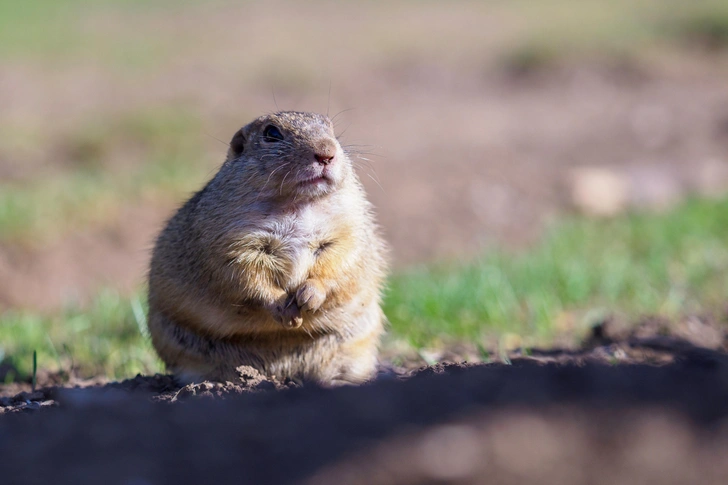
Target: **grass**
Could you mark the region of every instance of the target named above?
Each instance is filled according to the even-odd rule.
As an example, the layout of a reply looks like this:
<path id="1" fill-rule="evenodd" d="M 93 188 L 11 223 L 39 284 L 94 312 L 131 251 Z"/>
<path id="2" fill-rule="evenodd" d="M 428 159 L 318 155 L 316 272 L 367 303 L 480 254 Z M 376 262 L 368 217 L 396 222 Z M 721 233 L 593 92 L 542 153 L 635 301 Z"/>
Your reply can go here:
<path id="1" fill-rule="evenodd" d="M 170 0 L 154 0 L 150 1 L 128 0 L 122 2 L 114 0 L 35 0 L 31 2 L 16 2 L 12 0 L 0 0 L 0 58 L 16 60 L 31 58 L 57 65 L 70 59 L 89 59 L 129 67 L 151 67 L 160 56 L 169 55 L 173 47 L 148 36 L 131 36 L 123 40 L 116 39 L 103 28 L 98 28 L 95 24 L 99 19 L 103 22 L 108 12 L 146 12 L 165 9 L 169 11 L 180 7 Z"/>
<path id="2" fill-rule="evenodd" d="M 138 373 L 150 374 L 163 371 L 163 366 L 154 353 L 147 335 L 143 298 L 137 297 L 123 298 L 113 291 L 103 291 L 89 308 L 70 308 L 55 315 L 41 315 L 19 312 L 7 312 L 0 317 L 0 361 L 3 355 L 18 371 L 21 378 L 27 379 L 32 375 L 33 353 L 37 352 L 37 367 L 49 372 L 74 373 L 83 376 L 103 375 L 116 378 L 130 377 Z"/>
<path id="3" fill-rule="evenodd" d="M 495 34 L 496 43 L 509 43 L 514 35 L 526 43 L 515 47 L 514 59 L 517 63 L 529 45 L 549 46 L 548 50 L 558 52 L 566 58 L 574 54 L 619 52 L 637 50 L 662 38 L 707 40 L 707 45 L 725 45 L 727 10 L 724 0 L 697 0 L 690 2 L 678 0 L 588 0 L 580 2 L 557 0 L 542 2 L 535 0 L 514 0 L 510 2 L 459 2 L 461 6 L 486 19 L 492 15 L 503 15 L 511 27 Z M 169 0 L 129 0 L 122 2 L 111 0 L 80 0 L 17 2 L 10 0 L 0 0 L 0 59 L 35 59 L 55 63 L 71 60 L 85 59 L 114 67 L 152 69 L 161 60 L 174 55 L 179 47 L 180 38 L 156 31 L 143 24 L 127 27 L 120 25 L 125 17 L 144 19 L 149 14 L 191 11 L 199 7 L 214 10 L 229 3 L 218 0 L 200 0 L 192 2 L 173 2 Z M 392 29 L 388 25 L 380 32 L 376 23 L 367 27 L 366 46 L 351 45 L 352 55 L 363 55 L 373 42 L 385 42 L 380 46 L 387 52 L 418 52 L 426 45 L 431 50 L 432 24 L 398 33 L 396 37 L 390 37 Z M 354 5 L 346 7 L 353 12 L 371 12 L 413 17 L 434 7 L 409 0 L 386 4 Z M 297 61 L 294 56 L 273 64 L 277 66 Z M 283 18 L 286 6 L 281 6 Z"/>
<path id="4" fill-rule="evenodd" d="M 556 326 L 566 318 L 587 327 L 598 316 L 617 312 L 635 317 L 644 314 L 654 314 L 674 318 L 684 314 L 723 306 L 728 292 L 728 201 L 691 201 L 674 211 L 663 215 L 634 214 L 607 221 L 578 218 L 563 222 L 552 228 L 541 243 L 528 252 L 516 255 L 495 251 L 472 263 L 453 266 L 442 265 L 419 268 L 394 276 L 385 307 L 394 334 L 407 339 L 416 347 L 433 345 L 445 335 L 449 339 L 481 340 L 492 334 L 515 333 L 537 341 L 546 341 L 553 336 Z"/>
<path id="5" fill-rule="evenodd" d="M 692 8 L 684 9 L 677 9 L 677 13 L 664 19 L 661 24 L 661 30 L 666 36 L 678 39 L 685 43 L 709 50 L 716 51 L 728 48 L 728 3 L 719 1 L 705 0 L 696 3 Z"/>
<path id="6" fill-rule="evenodd" d="M 416 348 L 431 347 L 458 340 L 474 342 L 484 349 L 489 338 L 507 335 L 521 336 L 524 343 L 547 342 L 560 330 L 565 319 L 585 328 L 608 313 L 623 313 L 633 320 L 645 314 L 676 318 L 686 314 L 724 308 L 728 287 L 728 200 L 693 200 L 664 215 L 633 214 L 606 221 L 575 218 L 556 224 L 538 245 L 521 254 L 493 251 L 468 264 L 422 266 L 392 276 L 383 308 L 391 321 L 391 338 L 407 341 Z M 103 292 L 89 309 L 70 309 L 53 317 L 11 312 L 0 315 L 0 351 L 27 377 L 33 351 L 38 350 L 39 367 L 52 371 L 74 369 L 83 376 L 101 374 L 116 378 L 162 371 L 146 336 L 143 297 L 122 298 L 112 292 Z"/>
<path id="7" fill-rule="evenodd" d="M 66 159 L 62 163 L 71 168 L 48 177 L 39 177 L 24 183 L 0 183 L 0 241 L 36 240 L 55 236 L 59 232 L 109 219 L 117 208 L 132 200 L 153 197 L 173 197 L 191 191 L 207 174 L 209 167 L 200 145 L 202 129 L 194 116 L 180 110 L 153 110 L 155 111 L 128 114 L 107 122 L 90 123 L 67 136 L 62 146 L 53 148 L 51 157 Z M 121 159 L 117 169 L 110 169 L 104 165 L 110 159 Z"/>
<path id="8" fill-rule="evenodd" d="M 728 47 L 728 3 L 722 0 L 698 0 L 690 3 L 677 0 L 641 0 L 636 2 L 595 0 L 576 3 L 572 2 L 536 2 L 525 0 L 512 3 L 513 8 L 520 8 L 523 14 L 534 26 L 503 49 L 497 59 L 498 65 L 510 72 L 524 74 L 576 60 L 592 58 L 639 62 L 641 56 L 648 57 L 655 48 L 683 54 L 692 55 L 690 47 L 718 52 Z"/>

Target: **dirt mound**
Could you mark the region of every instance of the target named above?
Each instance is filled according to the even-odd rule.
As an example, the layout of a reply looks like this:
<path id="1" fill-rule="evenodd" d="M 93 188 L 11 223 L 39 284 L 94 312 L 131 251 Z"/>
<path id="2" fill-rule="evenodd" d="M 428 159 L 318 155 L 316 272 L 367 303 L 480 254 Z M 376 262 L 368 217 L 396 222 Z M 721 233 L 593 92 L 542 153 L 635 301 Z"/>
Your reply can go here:
<path id="1" fill-rule="evenodd" d="M 242 369 L 240 383 L 203 383 L 182 387 L 168 376 L 142 377 L 92 388 L 52 388 L 4 399 L 1 403 L 7 412 L 0 420 L 0 456 L 3 463 L 2 479 L 10 483 L 344 483 L 517 483 L 528 480 L 551 483 L 691 483 L 699 477 L 703 483 L 725 483 L 728 468 L 719 457 L 728 451 L 728 357 L 723 353 L 684 344 L 657 348 L 666 365 L 641 364 L 609 365 L 600 352 L 581 362 L 544 363 L 534 358 L 513 358 L 510 364 L 471 365 L 458 364 L 430 366 L 406 375 L 385 374 L 370 385 L 329 389 L 268 381 L 250 369 Z"/>

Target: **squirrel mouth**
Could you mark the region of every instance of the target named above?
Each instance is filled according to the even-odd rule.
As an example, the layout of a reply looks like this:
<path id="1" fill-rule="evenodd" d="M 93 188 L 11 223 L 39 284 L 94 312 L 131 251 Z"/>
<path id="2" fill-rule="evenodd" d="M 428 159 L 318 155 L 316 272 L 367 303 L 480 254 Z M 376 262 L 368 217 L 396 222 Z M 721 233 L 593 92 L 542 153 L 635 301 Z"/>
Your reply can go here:
<path id="1" fill-rule="evenodd" d="M 328 183 L 329 181 L 328 177 L 324 175 L 319 175 L 300 181 L 299 184 L 301 186 L 306 186 L 315 185 L 321 183 Z"/>

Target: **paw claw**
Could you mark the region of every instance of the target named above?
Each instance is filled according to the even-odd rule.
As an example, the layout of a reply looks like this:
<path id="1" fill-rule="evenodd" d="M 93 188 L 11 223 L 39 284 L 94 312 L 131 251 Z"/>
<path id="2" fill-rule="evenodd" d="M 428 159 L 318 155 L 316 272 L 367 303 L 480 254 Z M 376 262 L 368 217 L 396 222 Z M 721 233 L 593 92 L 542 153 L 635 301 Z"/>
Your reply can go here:
<path id="1" fill-rule="evenodd" d="M 274 317 L 281 325 L 287 328 L 297 328 L 302 325 L 303 321 L 300 308 L 296 303 L 294 296 L 292 294 L 283 305 L 277 305 Z"/>
<path id="2" fill-rule="evenodd" d="M 314 280 L 307 280 L 298 290 L 296 293 L 296 300 L 298 305 L 302 311 L 316 312 L 324 302 L 325 296 L 324 292 L 319 283 Z"/>

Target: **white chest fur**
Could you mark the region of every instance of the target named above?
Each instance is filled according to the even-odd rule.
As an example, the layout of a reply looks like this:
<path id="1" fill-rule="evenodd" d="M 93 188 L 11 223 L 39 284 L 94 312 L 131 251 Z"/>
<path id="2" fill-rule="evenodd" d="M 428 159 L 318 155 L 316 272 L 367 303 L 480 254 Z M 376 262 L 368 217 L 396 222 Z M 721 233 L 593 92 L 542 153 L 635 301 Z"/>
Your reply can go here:
<path id="1" fill-rule="evenodd" d="M 316 250 L 328 232 L 328 227 L 331 223 L 331 215 L 325 211 L 308 205 L 295 212 L 281 216 L 272 220 L 268 221 L 265 228 L 274 239 L 280 242 L 281 251 L 275 256 L 286 259 L 286 265 L 289 269 L 286 285 L 290 289 L 300 286 L 306 279 L 311 268 L 314 264 L 316 259 Z"/>

